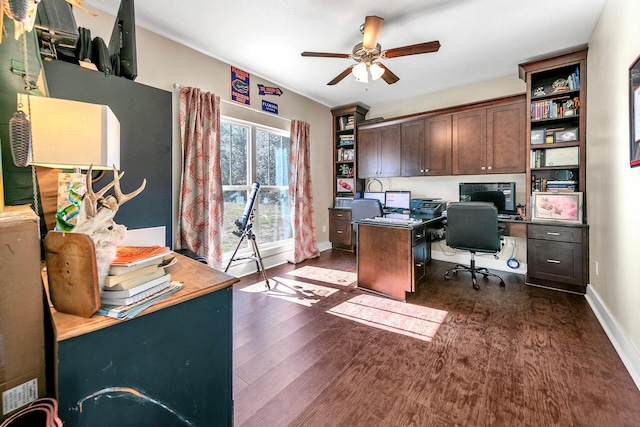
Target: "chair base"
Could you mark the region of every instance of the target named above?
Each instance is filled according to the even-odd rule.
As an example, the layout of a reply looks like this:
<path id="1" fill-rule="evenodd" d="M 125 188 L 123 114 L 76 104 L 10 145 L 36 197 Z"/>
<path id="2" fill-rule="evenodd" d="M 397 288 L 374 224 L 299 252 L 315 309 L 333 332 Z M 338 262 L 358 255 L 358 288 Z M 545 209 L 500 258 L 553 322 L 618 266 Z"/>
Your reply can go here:
<path id="1" fill-rule="evenodd" d="M 476 273 L 482 274 L 484 279 L 486 279 L 490 276 L 497 278 L 500 282 L 500 287 L 505 287 L 505 283 L 501 277 L 488 271 L 488 269 L 484 267 L 476 268 L 475 264 L 475 260 L 474 253 L 472 253 L 470 266 L 466 266 L 461 264 L 458 264 L 453 268 L 446 271 L 444 276 L 446 280 L 449 280 L 449 273 L 452 272 L 457 275 L 458 271 L 469 272 L 471 273 L 473 289 L 479 290 L 479 287 L 477 283 Z"/>

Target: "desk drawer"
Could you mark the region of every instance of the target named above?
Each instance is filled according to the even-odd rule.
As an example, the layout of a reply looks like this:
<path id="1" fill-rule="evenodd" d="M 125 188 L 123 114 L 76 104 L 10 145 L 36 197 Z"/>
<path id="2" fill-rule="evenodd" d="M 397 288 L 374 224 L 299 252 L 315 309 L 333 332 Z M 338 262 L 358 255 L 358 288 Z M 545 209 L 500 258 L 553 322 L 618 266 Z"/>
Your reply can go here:
<path id="1" fill-rule="evenodd" d="M 331 214 L 330 219 L 333 220 L 340 220 L 351 221 L 351 210 L 349 209 L 331 209 L 330 212 Z"/>
<path id="2" fill-rule="evenodd" d="M 583 242 L 583 228 L 579 227 L 548 225 L 529 224 L 527 228 L 527 234 L 529 239 L 533 239 L 548 240 L 560 242 L 581 243 Z"/>
<path id="3" fill-rule="evenodd" d="M 426 227 L 424 226 L 419 226 L 421 227 L 417 227 L 412 230 L 412 246 L 416 246 L 426 240 Z"/>
<path id="4" fill-rule="evenodd" d="M 575 243 L 561 242 L 538 239 L 529 239 L 527 247 L 528 259 L 528 275 L 530 279 L 540 279 L 544 281 L 558 282 L 564 284 L 584 286 L 583 267 L 583 246 L 579 243 Z"/>

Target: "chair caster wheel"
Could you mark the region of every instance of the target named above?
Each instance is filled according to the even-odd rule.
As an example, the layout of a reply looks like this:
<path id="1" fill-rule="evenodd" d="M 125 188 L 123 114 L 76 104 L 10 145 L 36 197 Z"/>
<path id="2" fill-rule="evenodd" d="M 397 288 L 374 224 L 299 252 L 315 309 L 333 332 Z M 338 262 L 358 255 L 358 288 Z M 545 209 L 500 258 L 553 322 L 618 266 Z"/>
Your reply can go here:
<path id="1" fill-rule="evenodd" d="M 474 278 L 472 280 L 473 287 L 475 290 L 479 290 L 479 285 L 478 287 L 477 281 L 474 276 Z"/>
<path id="2" fill-rule="evenodd" d="M 500 287 L 505 287 L 505 285 L 504 281 L 501 281 L 500 283 Z"/>

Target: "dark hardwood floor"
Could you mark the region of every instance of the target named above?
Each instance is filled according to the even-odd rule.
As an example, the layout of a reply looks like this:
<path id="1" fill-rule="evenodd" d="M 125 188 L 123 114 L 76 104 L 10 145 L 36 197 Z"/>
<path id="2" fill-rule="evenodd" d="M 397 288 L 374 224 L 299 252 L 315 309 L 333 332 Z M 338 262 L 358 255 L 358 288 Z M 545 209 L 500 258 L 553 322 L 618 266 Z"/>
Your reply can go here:
<path id="1" fill-rule="evenodd" d="M 479 280 L 481 290 L 473 291 L 469 274 L 460 274 L 445 282 L 443 274 L 452 264 L 431 260 L 427 277 L 405 304 L 375 296 L 348 285 L 355 272 L 355 255 L 340 251 L 325 251 L 319 258 L 296 265 L 283 265 L 267 271 L 273 289 L 267 292 L 258 273 L 243 278 L 234 288 L 234 384 L 235 426 L 640 426 L 640 393 L 583 296 L 526 286 L 522 275 L 498 272 L 506 282 L 506 288 L 500 288 L 496 280 Z M 368 297 L 386 311 L 388 320 L 402 326 L 398 303 L 418 313 L 406 325 L 413 325 L 418 316 L 426 313 L 436 333 L 422 335 L 422 339 L 387 330 L 334 314 L 347 302 Z"/>

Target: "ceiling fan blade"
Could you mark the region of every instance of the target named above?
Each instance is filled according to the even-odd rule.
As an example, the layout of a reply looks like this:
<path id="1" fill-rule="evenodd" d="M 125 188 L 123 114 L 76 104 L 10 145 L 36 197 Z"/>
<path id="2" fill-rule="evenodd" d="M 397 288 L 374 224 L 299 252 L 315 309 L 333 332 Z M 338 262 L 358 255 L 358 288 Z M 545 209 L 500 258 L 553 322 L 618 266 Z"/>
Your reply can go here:
<path id="1" fill-rule="evenodd" d="M 326 85 L 334 85 L 338 83 L 351 73 L 352 69 L 352 67 L 349 67 L 346 69 L 337 76 Z"/>
<path id="2" fill-rule="evenodd" d="M 384 19 L 376 16 L 367 16 L 365 19 L 363 34 L 363 47 L 367 49 L 372 49 L 376 47 L 384 21 Z"/>
<path id="3" fill-rule="evenodd" d="M 306 51 L 301 53 L 301 56 L 308 57 L 319 57 L 338 58 L 350 58 L 350 54 L 333 53 L 317 52 L 308 52 Z"/>
<path id="4" fill-rule="evenodd" d="M 381 77 L 387 84 L 391 84 L 395 83 L 399 81 L 399 77 L 389 70 L 384 64 L 378 63 L 381 67 L 385 69 L 385 71 L 382 75 Z"/>
<path id="5" fill-rule="evenodd" d="M 381 56 L 386 58 L 390 58 L 427 53 L 436 52 L 440 49 L 440 44 L 438 40 L 429 42 L 416 44 L 402 47 L 389 49 L 383 52 Z"/>

